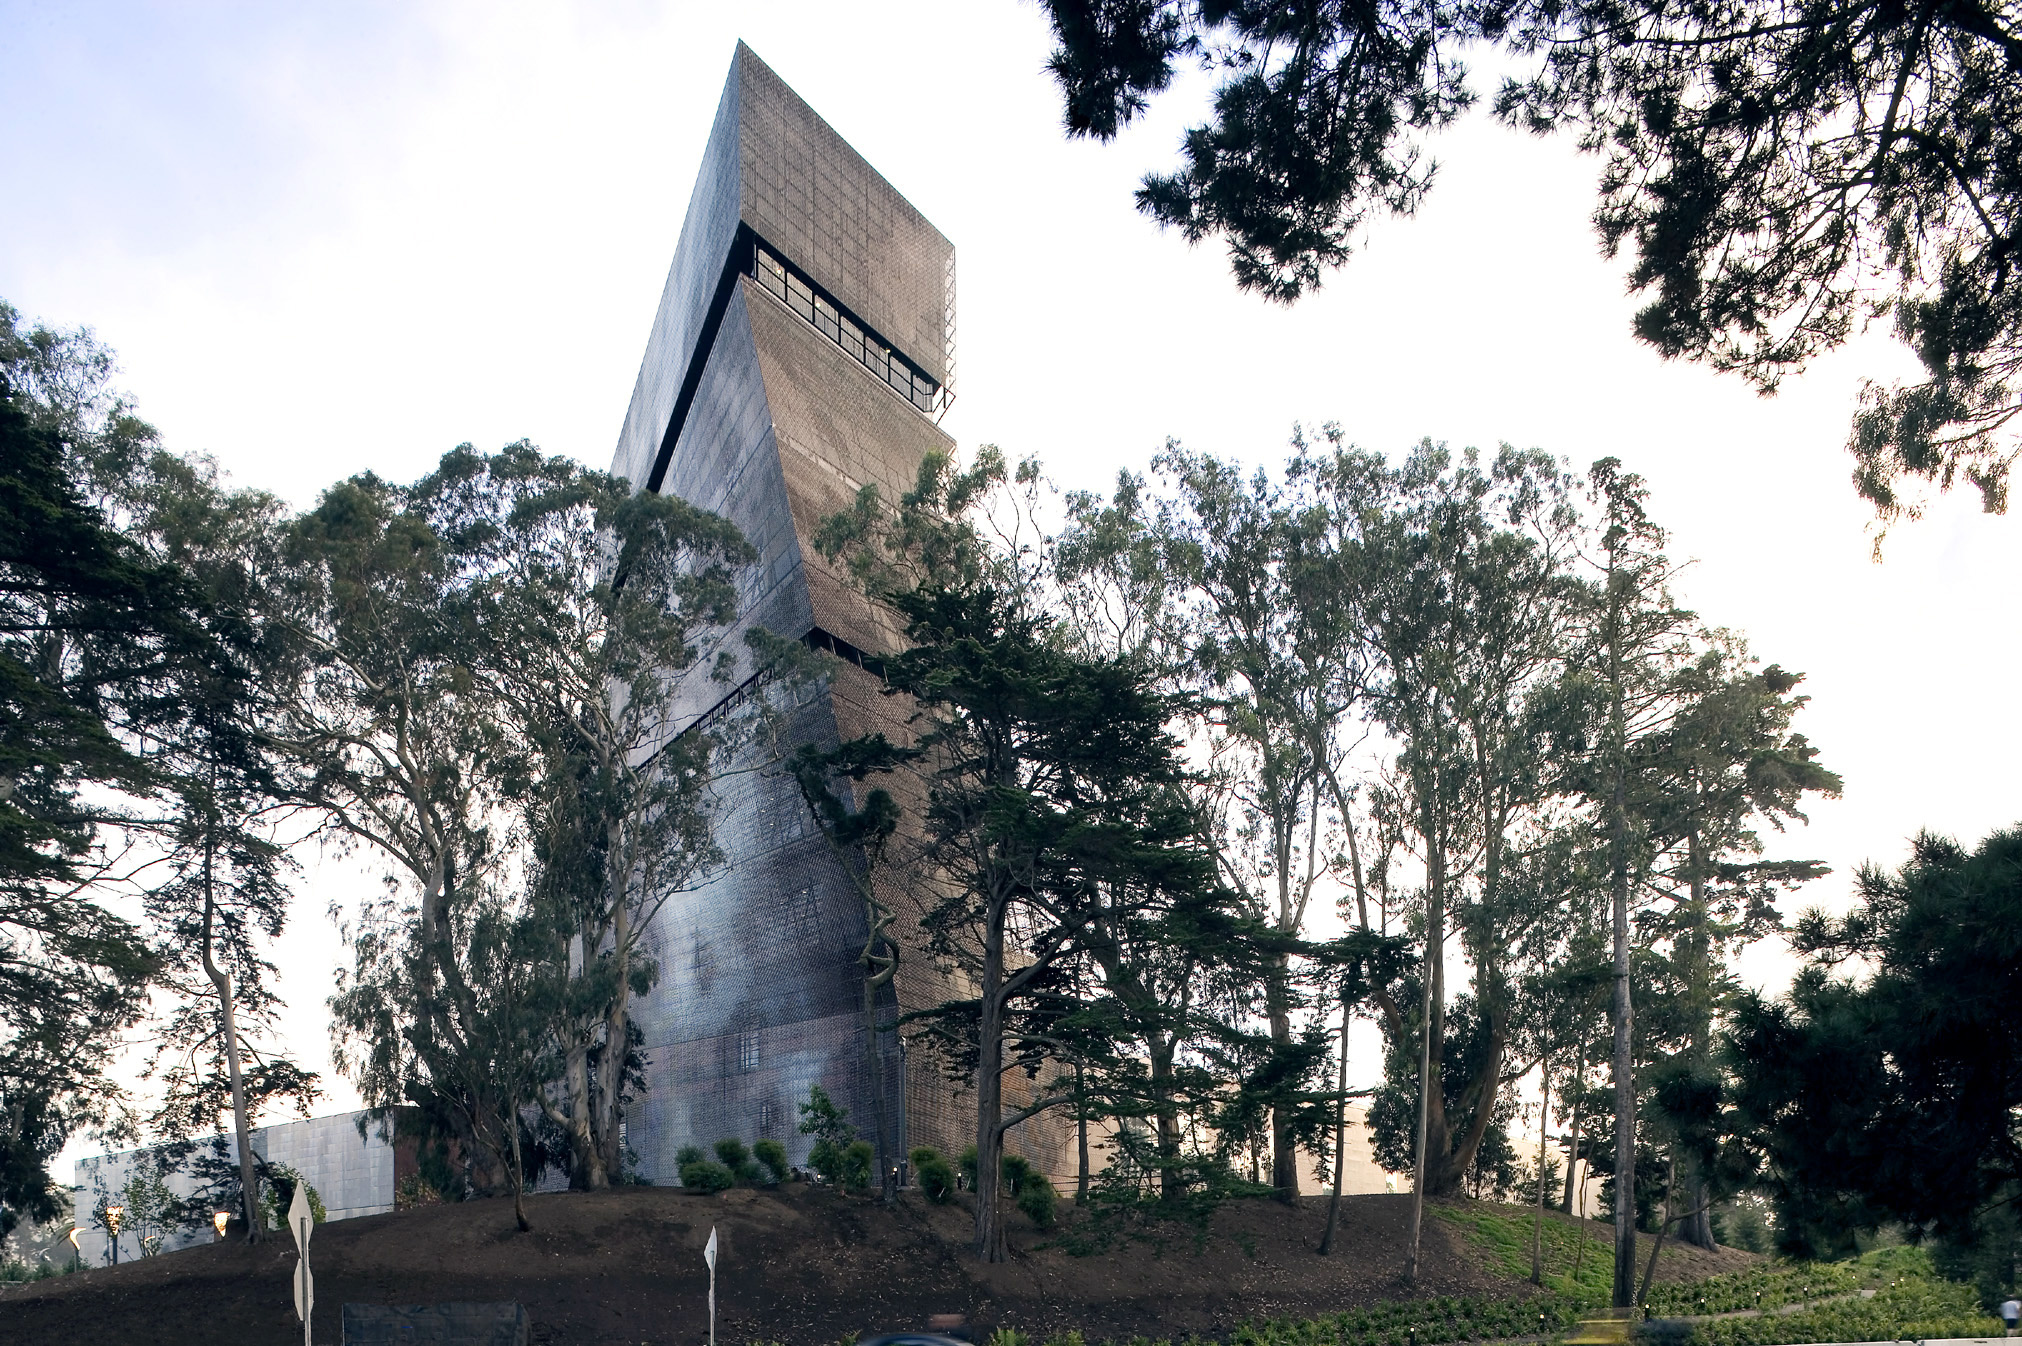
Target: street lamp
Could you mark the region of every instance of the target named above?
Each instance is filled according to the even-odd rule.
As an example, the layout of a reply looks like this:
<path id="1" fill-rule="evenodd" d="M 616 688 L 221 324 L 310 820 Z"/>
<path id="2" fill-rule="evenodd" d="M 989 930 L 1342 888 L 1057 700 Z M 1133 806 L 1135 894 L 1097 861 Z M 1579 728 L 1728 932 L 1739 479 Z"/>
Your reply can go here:
<path id="1" fill-rule="evenodd" d="M 119 1245 L 118 1241 L 119 1223 L 125 1212 L 124 1205 L 109 1205 L 106 1209 L 106 1218 L 111 1237 L 112 1264 L 116 1266 L 118 1262 Z"/>
<path id="2" fill-rule="evenodd" d="M 213 1222 L 219 1241 L 223 1240 L 230 1215 L 228 1211 L 221 1210 L 214 1212 Z"/>
<path id="3" fill-rule="evenodd" d="M 73 1224 L 67 1236 L 73 1247 L 73 1271 L 81 1265 L 81 1247 L 78 1242 L 79 1228 Z"/>

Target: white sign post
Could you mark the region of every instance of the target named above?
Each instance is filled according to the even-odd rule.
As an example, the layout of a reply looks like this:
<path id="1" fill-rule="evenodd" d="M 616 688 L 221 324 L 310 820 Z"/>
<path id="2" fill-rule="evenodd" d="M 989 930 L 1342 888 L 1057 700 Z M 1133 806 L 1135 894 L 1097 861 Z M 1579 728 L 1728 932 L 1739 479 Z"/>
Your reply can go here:
<path id="1" fill-rule="evenodd" d="M 307 1182 L 297 1180 L 287 1217 L 289 1227 L 297 1243 L 300 1255 L 294 1279 L 294 1301 L 304 1328 L 304 1346 L 311 1346 L 311 1316 L 313 1308 L 313 1284 L 309 1256 L 310 1241 L 313 1230 L 313 1213 L 306 1197 Z"/>
<path id="2" fill-rule="evenodd" d="M 718 1243 L 716 1230 L 713 1225 L 704 1252 L 704 1257 L 709 1269 L 708 1309 L 709 1313 L 709 1338 L 710 1346 L 715 1346 L 715 1306 L 716 1302 L 715 1291 L 716 1269 Z"/>

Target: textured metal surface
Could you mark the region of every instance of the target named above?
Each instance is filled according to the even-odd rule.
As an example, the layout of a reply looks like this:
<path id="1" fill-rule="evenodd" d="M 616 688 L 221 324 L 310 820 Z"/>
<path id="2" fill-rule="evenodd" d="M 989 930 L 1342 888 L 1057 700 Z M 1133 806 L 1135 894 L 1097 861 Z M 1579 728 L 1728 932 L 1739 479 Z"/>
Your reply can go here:
<path id="1" fill-rule="evenodd" d="M 714 713 L 750 670 L 744 635 L 753 624 L 794 639 L 820 632 L 871 653 L 898 647 L 894 622 L 841 578 L 812 545 L 818 524 L 872 482 L 890 499 L 910 488 L 925 454 L 953 446 L 931 419 L 830 332 L 755 281 L 731 251 L 755 236 L 938 381 L 952 358 L 953 247 L 743 45 L 739 45 L 613 468 L 722 515 L 738 525 L 760 556 L 744 579 L 744 616 L 696 661 L 700 670 L 727 653 L 738 670 L 726 683 L 696 673 L 683 686 L 671 733 Z M 890 1027 L 899 1012 L 944 1002 L 957 988 L 925 953 L 917 919 L 926 895 L 895 876 L 883 888 L 904 953 L 897 981 L 882 992 L 876 1058 L 865 1055 L 859 956 L 868 920 L 859 893 L 811 821 L 794 785 L 754 749 L 718 765 L 717 827 L 728 865 L 695 890 L 671 895 L 645 937 L 662 977 L 636 1009 L 648 1061 L 646 1094 L 628 1110 L 628 1144 L 642 1178 L 675 1182 L 679 1148 L 730 1138 L 778 1138 L 802 1165 L 813 1140 L 798 1133 L 798 1108 L 816 1083 L 829 1090 L 867 1139 L 883 1097 L 895 1159 L 922 1142 L 954 1154 L 973 1139 L 973 1097 L 949 1082 L 935 1061 L 910 1059 Z M 878 730 L 903 739 L 909 715 L 862 668 L 843 664 L 790 708 L 789 741 L 826 744 Z M 1063 1172 L 1062 1127 L 1049 1122 L 1020 1127 L 1011 1144 L 1056 1174 Z M 725 157 L 735 151 L 735 209 Z"/>

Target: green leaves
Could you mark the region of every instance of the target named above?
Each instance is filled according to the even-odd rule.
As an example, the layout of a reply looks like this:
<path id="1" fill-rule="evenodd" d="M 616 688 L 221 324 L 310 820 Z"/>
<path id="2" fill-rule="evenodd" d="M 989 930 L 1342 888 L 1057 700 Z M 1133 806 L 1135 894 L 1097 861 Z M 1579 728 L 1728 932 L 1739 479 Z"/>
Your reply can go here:
<path id="1" fill-rule="evenodd" d="M 1183 133 L 1177 170 L 1145 176 L 1137 206 L 1192 241 L 1223 239 L 1238 286 L 1286 303 L 1319 286 L 1373 213 L 1415 213 L 1434 177 L 1425 142 L 1475 101 L 1461 58 L 1486 45 L 1514 67 L 1493 97 L 1497 118 L 1537 134 L 1567 129 L 1604 161 L 1594 221 L 1606 251 L 1631 251 L 1630 286 L 1647 297 L 1631 329 L 1667 357 L 1701 360 L 1767 389 L 1874 318 L 1889 314 L 1926 371 L 1921 383 L 1866 389 L 1850 437 L 1857 488 L 1885 521 L 1920 509 L 1909 487 L 1972 482 L 1990 511 L 2003 511 L 2015 443 L 2002 437 L 2022 407 L 2022 291 L 2013 282 L 2022 232 L 2022 25 L 2013 5 L 1786 4 L 1749 0 L 1683 7 L 1658 3 L 1405 0 L 1380 4 L 1244 5 L 1195 0 L 1048 0 L 1057 46 L 1048 65 L 1062 89 L 1067 134 L 1114 138 L 1191 58 L 1218 78 L 1211 117 Z"/>

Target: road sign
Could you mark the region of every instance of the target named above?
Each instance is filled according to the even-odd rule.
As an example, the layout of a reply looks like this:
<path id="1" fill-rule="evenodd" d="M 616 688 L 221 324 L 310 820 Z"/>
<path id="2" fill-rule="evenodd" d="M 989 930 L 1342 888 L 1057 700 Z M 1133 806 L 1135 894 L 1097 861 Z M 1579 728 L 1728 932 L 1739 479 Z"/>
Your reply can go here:
<path id="1" fill-rule="evenodd" d="M 313 1308 L 313 1279 L 310 1266 L 309 1251 L 314 1222 L 312 1210 L 307 1199 L 307 1183 L 297 1180 L 287 1216 L 287 1222 L 297 1244 L 300 1255 L 294 1278 L 294 1297 L 296 1309 L 304 1327 L 304 1346 L 311 1346 L 311 1316 Z"/>
<path id="2" fill-rule="evenodd" d="M 709 1269 L 708 1309 L 709 1313 L 709 1338 L 710 1346 L 715 1346 L 716 1296 L 715 1292 L 716 1270 L 718 1243 L 716 1227 L 712 1226 L 711 1232 L 704 1250 L 704 1257 Z"/>

